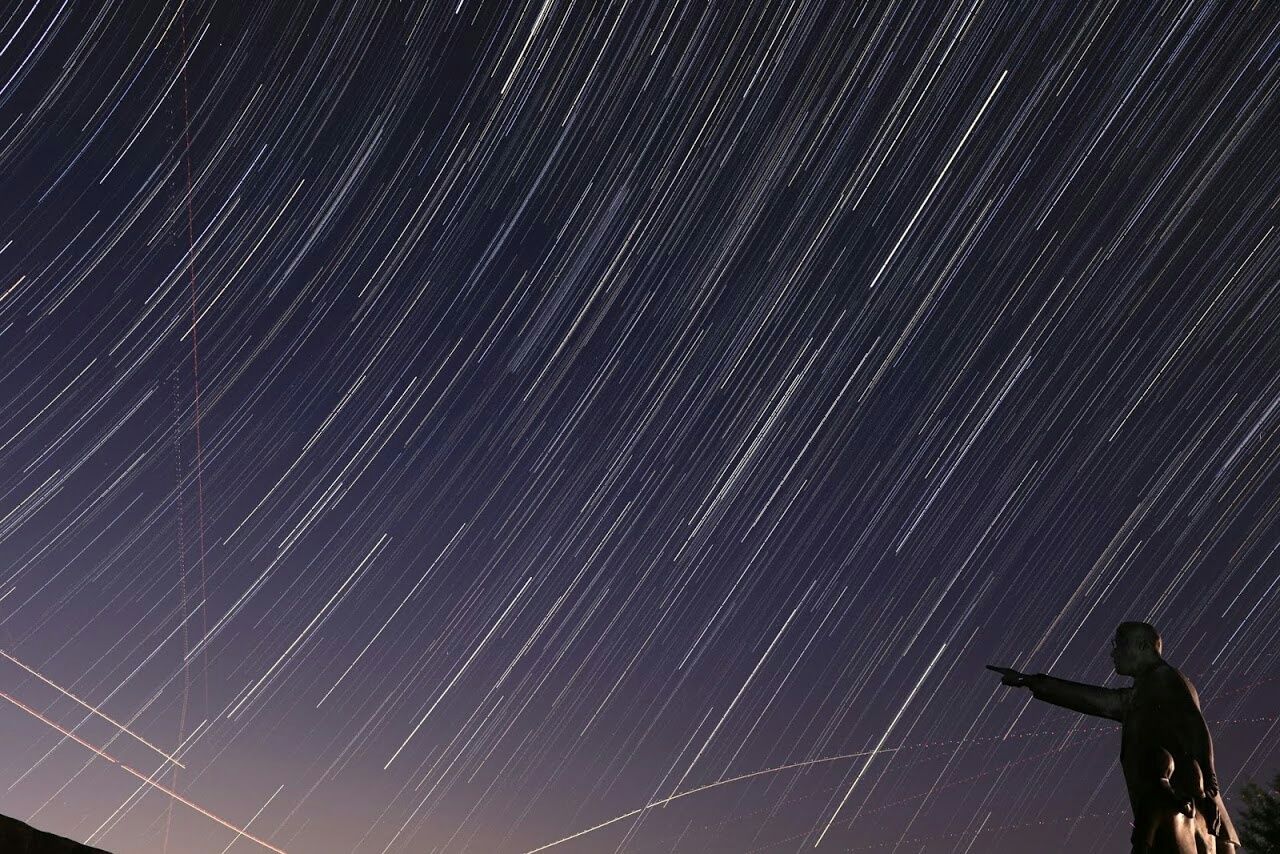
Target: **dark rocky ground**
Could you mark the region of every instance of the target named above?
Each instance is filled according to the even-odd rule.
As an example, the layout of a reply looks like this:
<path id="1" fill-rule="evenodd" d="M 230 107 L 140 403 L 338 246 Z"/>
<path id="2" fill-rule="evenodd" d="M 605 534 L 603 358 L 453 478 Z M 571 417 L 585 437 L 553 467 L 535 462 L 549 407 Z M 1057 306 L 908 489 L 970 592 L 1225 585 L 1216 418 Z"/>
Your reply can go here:
<path id="1" fill-rule="evenodd" d="M 0 814 L 0 853 L 5 854 L 109 854 L 102 849 L 90 847 L 62 837 L 36 829 L 25 823 Z"/>

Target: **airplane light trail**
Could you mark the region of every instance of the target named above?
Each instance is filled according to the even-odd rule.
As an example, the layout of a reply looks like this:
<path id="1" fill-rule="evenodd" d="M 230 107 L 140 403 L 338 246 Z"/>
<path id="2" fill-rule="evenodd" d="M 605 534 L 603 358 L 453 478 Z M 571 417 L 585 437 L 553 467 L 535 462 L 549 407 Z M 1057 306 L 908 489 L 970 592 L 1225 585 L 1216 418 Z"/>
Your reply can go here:
<path id="1" fill-rule="evenodd" d="M 155 781 L 93 745 L 4 692 L 0 691 L 0 697 L 75 741 L 98 756 L 119 767 L 146 784 L 180 802 L 223 826 L 277 854 L 288 854 L 284 850 L 266 841 L 231 823 L 169 788 Z"/>
<path id="2" fill-rule="evenodd" d="M 48 685 L 118 728 L 180 768 L 186 768 L 175 757 L 156 746 L 145 738 L 114 719 L 97 707 L 85 701 L 73 693 L 63 688 L 4 650 L 0 650 L 0 655 L 7 659 Z"/>
<path id="3" fill-rule="evenodd" d="M 643 812 L 704 791 L 748 779 L 792 769 L 871 755 L 874 751 L 861 752 L 820 758 L 755 771 L 716 781 L 668 796 L 565 837 L 521 853 L 523 854 L 536 854 L 616 823 Z M 887 748 L 879 751 L 883 753 L 894 753 L 902 748 Z"/>

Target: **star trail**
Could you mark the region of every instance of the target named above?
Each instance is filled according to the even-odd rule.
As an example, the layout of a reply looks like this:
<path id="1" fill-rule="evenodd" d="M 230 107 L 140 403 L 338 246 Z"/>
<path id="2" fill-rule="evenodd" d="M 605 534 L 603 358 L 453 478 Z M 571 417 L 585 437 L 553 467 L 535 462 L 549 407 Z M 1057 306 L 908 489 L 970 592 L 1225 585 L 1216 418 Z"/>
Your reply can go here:
<path id="1" fill-rule="evenodd" d="M 23 0 L 0 7 L 0 693 L 0 812 L 114 852 L 246 853 L 984 851 L 1122 850 L 1130 814 L 1116 759 L 1118 728 L 1002 689 L 984 662 L 1115 686 L 1107 649 L 1119 620 L 1150 620 L 1164 635 L 1166 657 L 1196 682 L 1213 734 L 1224 797 L 1280 767 L 1280 8 L 1270 2 L 703 2 L 623 0 L 272 2 Z"/>

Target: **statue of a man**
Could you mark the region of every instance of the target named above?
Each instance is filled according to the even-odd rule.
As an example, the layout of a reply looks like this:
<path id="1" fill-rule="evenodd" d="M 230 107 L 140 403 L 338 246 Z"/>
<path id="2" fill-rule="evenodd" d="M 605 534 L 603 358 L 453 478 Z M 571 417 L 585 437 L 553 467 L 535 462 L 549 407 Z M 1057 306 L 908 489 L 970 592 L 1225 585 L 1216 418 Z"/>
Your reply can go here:
<path id="1" fill-rule="evenodd" d="M 1010 668 L 988 666 L 1002 674 L 1002 685 L 1030 688 L 1035 698 L 1082 713 L 1116 720 L 1122 724 L 1121 765 L 1133 813 L 1132 854 L 1235 854 L 1240 841 L 1228 816 L 1219 791 L 1211 738 L 1200 708 L 1197 692 L 1189 680 L 1162 658 L 1162 640 L 1154 627 L 1144 622 L 1122 622 L 1117 630 L 1111 654 L 1116 673 L 1134 678 L 1132 687 L 1112 688 L 1083 684 L 1041 674 L 1024 674 Z"/>

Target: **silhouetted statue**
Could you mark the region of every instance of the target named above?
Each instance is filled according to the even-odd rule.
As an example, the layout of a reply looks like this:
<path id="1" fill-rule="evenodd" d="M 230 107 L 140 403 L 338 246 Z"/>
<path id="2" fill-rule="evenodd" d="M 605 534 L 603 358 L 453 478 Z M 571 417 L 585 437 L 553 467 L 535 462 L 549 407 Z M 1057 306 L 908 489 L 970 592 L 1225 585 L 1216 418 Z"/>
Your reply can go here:
<path id="1" fill-rule="evenodd" d="M 104 850 L 87 846 L 59 836 L 36 829 L 25 823 L 7 816 L 0 815 L 0 852 L 7 854 L 109 854 Z"/>
<path id="2" fill-rule="evenodd" d="M 1023 674 L 1013 669 L 987 665 L 1002 675 L 1002 685 L 1029 688 L 1037 699 L 1090 715 L 1122 722 L 1121 765 L 1133 813 L 1132 854 L 1236 854 L 1239 839 L 1226 812 L 1218 787 L 1211 737 L 1201 712 L 1197 693 L 1190 681 L 1161 657 L 1162 640 L 1153 626 L 1140 622 L 1124 622 L 1118 626 L 1111 654 L 1116 673 L 1134 678 L 1131 688 L 1110 688 L 1073 682 L 1042 674 Z"/>

